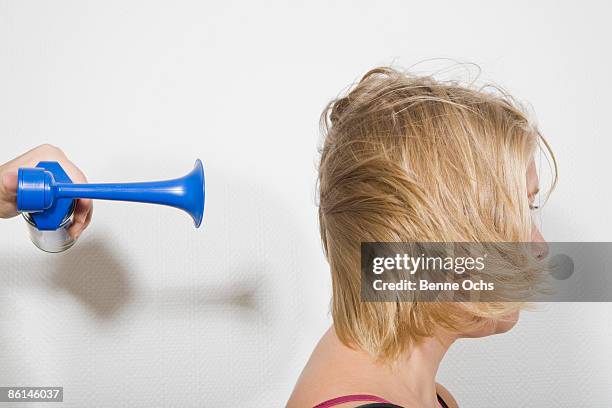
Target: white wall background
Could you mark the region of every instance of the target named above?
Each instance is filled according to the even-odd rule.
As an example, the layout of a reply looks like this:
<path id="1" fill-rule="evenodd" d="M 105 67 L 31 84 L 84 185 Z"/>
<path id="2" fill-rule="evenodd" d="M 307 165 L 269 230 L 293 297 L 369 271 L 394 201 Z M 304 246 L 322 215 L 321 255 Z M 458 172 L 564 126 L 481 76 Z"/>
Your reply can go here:
<path id="1" fill-rule="evenodd" d="M 544 214 L 544 232 L 550 240 L 612 241 L 610 174 L 612 73 L 610 9 L 608 2 L 481 2 L 175 1 L 0 1 L 0 163 L 44 141 L 59 145 L 95 181 L 132 181 L 173 177 L 186 173 L 197 156 L 205 162 L 208 188 L 204 228 L 195 231 L 188 216 L 172 209 L 140 205 L 96 202 L 93 224 L 74 249 L 59 255 L 42 254 L 28 240 L 23 220 L 0 221 L 0 385 L 64 385 L 65 407 L 264 407 L 283 406 L 294 382 L 328 321 L 329 277 L 319 244 L 314 193 L 318 116 L 327 101 L 371 67 L 389 63 L 405 67 L 429 57 L 447 57 L 481 64 L 485 78 L 493 79 L 532 104 L 560 162 L 561 182 Z M 461 341 L 450 353 L 439 376 L 464 407 L 612 407 L 612 306 L 607 304 L 553 304 L 524 315 L 518 327 L 507 335 L 476 341 Z"/>

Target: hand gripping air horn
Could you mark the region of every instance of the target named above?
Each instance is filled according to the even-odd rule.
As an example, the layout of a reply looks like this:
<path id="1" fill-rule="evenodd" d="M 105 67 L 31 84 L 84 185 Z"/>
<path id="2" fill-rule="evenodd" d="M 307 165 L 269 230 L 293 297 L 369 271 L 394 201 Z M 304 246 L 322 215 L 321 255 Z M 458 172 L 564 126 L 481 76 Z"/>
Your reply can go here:
<path id="1" fill-rule="evenodd" d="M 198 158 L 192 171 L 183 177 L 164 181 L 128 183 L 74 184 L 58 162 L 39 162 L 35 168 L 18 168 L 17 210 L 21 212 L 28 223 L 31 239 L 36 246 L 47 252 L 61 252 L 72 246 L 75 242 L 66 231 L 72 222 L 76 199 L 81 198 L 151 203 L 175 207 L 187 212 L 192 218 L 196 228 L 200 227 L 203 216 L 205 197 L 205 180 L 202 162 Z"/>

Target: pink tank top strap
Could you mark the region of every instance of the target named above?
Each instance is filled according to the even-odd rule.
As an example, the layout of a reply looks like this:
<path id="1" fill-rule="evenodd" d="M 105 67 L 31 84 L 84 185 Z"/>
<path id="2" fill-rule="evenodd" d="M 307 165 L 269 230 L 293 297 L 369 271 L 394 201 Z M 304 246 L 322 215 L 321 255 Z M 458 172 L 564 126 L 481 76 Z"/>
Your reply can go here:
<path id="1" fill-rule="evenodd" d="M 373 395 L 361 394 L 356 394 L 354 395 L 348 395 L 335 398 L 325 401 L 313 407 L 314 408 L 328 408 L 349 402 L 370 402 L 385 403 L 389 403 L 389 401 L 379 397 Z"/>

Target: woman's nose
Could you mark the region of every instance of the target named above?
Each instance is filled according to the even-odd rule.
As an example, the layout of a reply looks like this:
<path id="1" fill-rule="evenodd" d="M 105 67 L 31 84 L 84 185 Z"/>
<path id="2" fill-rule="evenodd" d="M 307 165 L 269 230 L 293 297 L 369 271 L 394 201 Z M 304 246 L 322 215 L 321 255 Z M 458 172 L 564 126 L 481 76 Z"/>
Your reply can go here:
<path id="1" fill-rule="evenodd" d="M 543 259 L 548 255 L 549 251 L 549 247 L 540 231 L 537 227 L 533 226 L 532 231 L 532 247 L 533 255 L 538 259 Z"/>

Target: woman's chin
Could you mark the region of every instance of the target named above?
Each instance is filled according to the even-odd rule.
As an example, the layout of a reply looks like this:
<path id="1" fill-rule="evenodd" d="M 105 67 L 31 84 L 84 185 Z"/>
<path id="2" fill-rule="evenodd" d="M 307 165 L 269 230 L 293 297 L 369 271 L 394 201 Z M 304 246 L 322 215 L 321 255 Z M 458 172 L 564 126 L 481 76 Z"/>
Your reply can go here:
<path id="1" fill-rule="evenodd" d="M 495 321 L 495 330 L 493 334 L 497 334 L 504 333 L 508 331 L 514 327 L 518 321 L 520 315 L 520 311 L 518 310 L 502 318 Z"/>
<path id="2" fill-rule="evenodd" d="M 491 319 L 486 322 L 486 324 L 476 330 L 464 333 L 462 337 L 469 338 L 475 338 L 491 336 L 492 335 L 504 333 L 510 330 L 515 326 L 518 321 L 520 315 L 520 311 L 516 311 L 503 317 L 498 319 Z"/>

